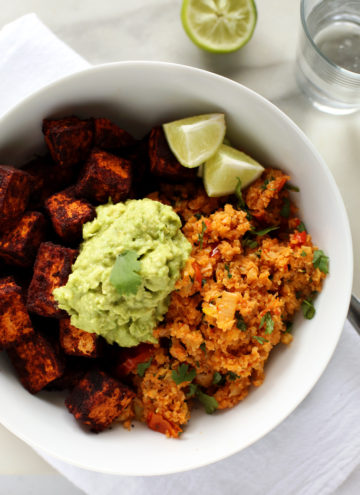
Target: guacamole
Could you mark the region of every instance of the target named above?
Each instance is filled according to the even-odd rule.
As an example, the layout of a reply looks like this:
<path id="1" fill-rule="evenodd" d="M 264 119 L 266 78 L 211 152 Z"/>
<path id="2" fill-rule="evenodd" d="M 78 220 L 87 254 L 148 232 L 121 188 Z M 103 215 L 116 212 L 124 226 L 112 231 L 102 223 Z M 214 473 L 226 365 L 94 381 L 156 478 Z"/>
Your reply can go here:
<path id="1" fill-rule="evenodd" d="M 124 347 L 134 346 L 142 342 L 157 342 L 152 333 L 154 328 L 163 318 L 168 308 L 170 294 L 191 251 L 191 246 L 182 233 L 180 219 L 170 206 L 148 199 L 129 200 L 124 203 L 102 205 L 96 208 L 97 216 L 94 220 L 85 224 L 83 228 L 83 242 L 66 285 L 54 290 L 54 295 L 60 308 L 66 310 L 71 317 L 71 323 L 76 327 L 102 336 L 110 343 L 114 342 Z M 121 285 L 121 290 L 114 283 L 115 278 Z"/>

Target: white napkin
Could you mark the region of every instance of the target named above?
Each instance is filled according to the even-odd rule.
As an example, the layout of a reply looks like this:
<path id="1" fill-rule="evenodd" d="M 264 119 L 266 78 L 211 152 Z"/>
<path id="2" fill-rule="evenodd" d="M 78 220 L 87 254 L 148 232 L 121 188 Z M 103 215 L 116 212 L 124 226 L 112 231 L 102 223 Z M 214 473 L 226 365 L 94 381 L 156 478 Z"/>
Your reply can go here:
<path id="1" fill-rule="evenodd" d="M 232 495 L 239 493 L 250 495 L 280 495 L 284 494 L 299 495 L 322 495 L 333 493 L 360 463 L 360 422 L 358 418 L 360 407 L 360 339 L 347 321 L 338 347 L 326 371 L 314 389 L 290 417 L 264 438 L 244 451 L 216 464 L 186 473 L 149 478 L 124 477 L 99 474 L 73 467 L 39 452 L 51 465 L 89 495 L 104 495 L 124 492 L 128 495 L 149 495 L 162 493 L 176 495 L 184 495 L 198 493 Z M 0 101 L 0 115 L 27 95 L 61 76 L 80 70 L 88 66 L 87 62 L 54 36 L 38 19 L 33 13 L 6 26 L 0 32 L 0 94 L 8 96 Z"/>

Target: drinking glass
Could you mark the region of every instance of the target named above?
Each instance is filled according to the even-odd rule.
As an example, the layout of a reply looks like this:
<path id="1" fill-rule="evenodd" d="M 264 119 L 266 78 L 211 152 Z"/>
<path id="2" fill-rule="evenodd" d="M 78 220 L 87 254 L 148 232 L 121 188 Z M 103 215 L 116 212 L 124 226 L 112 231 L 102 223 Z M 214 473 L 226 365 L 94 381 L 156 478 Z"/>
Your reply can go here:
<path id="1" fill-rule="evenodd" d="M 301 16 L 301 31 L 296 63 L 296 77 L 299 87 L 318 109 L 335 114 L 347 114 L 360 110 L 360 0 L 301 0 L 300 12 Z"/>

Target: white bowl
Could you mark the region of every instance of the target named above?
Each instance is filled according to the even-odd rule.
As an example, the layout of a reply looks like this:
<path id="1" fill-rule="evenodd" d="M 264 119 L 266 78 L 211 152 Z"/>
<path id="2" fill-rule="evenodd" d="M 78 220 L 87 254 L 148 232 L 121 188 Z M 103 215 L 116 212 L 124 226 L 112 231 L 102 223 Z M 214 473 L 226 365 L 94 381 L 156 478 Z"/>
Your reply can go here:
<path id="1" fill-rule="evenodd" d="M 231 410 L 216 413 L 211 416 L 196 410 L 180 440 L 171 440 L 138 424 L 129 432 L 120 427 L 96 435 L 84 431 L 64 407 L 62 394 L 42 393 L 34 397 L 26 392 L 18 382 L 4 354 L 0 358 L 0 420 L 9 430 L 29 444 L 60 459 L 90 470 L 125 475 L 157 475 L 183 471 L 212 463 L 244 449 L 265 435 L 287 417 L 306 396 L 322 374 L 337 344 L 347 313 L 352 283 L 352 248 L 348 220 L 340 194 L 327 167 L 310 142 L 292 121 L 268 101 L 241 85 L 214 74 L 184 66 L 153 62 L 125 62 L 94 67 L 61 80 L 41 90 L 25 100 L 0 120 L 0 163 L 19 164 L 44 148 L 41 124 L 43 117 L 73 115 L 109 117 L 140 138 L 155 124 L 186 116 L 218 111 L 226 113 L 229 140 L 237 146 L 251 154 L 263 164 L 279 167 L 291 175 L 293 183 L 299 186 L 301 191 L 294 196 L 313 241 L 330 256 L 330 273 L 316 302 L 316 316 L 311 320 L 304 320 L 300 314 L 296 321 L 293 344 L 274 350 L 266 368 L 266 380 L 260 388 L 252 390 L 247 399 Z"/>

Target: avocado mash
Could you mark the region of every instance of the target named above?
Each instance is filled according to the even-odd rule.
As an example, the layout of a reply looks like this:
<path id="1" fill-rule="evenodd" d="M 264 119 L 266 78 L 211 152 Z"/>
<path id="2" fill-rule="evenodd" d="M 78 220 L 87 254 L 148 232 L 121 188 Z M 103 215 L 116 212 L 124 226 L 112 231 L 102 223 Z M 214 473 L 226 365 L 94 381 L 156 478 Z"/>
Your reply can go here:
<path id="1" fill-rule="evenodd" d="M 71 323 L 76 327 L 102 336 L 110 343 L 114 342 L 124 347 L 134 346 L 142 342 L 156 342 L 152 332 L 157 323 L 162 320 L 168 308 L 170 294 L 191 251 L 191 246 L 182 233 L 180 219 L 170 206 L 148 199 L 129 200 L 124 203 L 102 205 L 96 208 L 97 216 L 94 220 L 85 224 L 83 228 L 83 242 L 66 285 L 54 290 L 54 295 L 60 307 L 71 316 Z"/>

